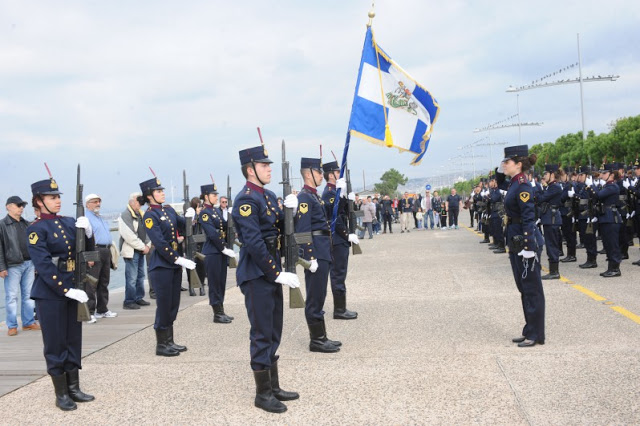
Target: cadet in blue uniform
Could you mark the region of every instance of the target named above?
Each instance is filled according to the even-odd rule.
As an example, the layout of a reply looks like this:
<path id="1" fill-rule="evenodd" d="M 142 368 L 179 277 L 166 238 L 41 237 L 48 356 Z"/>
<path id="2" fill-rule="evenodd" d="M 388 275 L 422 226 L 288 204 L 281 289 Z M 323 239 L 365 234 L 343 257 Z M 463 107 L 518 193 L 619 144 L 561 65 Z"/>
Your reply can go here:
<path id="1" fill-rule="evenodd" d="M 561 173 L 557 165 L 545 165 L 545 171 L 543 175 L 544 190 L 540 192 L 536 195 L 536 202 L 540 207 L 540 217 L 544 232 L 544 237 L 546 250 L 549 261 L 549 274 L 542 276 L 543 280 L 560 278 L 559 269 L 559 257 L 561 241 L 560 238 L 560 229 L 562 222 L 559 207 L 561 203 L 562 189 L 561 185 L 557 182 L 557 178 Z"/>
<path id="2" fill-rule="evenodd" d="M 243 174 L 247 182 L 235 199 L 232 214 L 239 240 L 242 244 L 236 275 L 237 282 L 245 298 L 245 305 L 251 326 L 250 333 L 250 343 L 251 365 L 256 385 L 255 406 L 269 412 L 282 413 L 288 409 L 281 401 L 299 399 L 298 393 L 284 391 L 279 387 L 278 357 L 277 352 L 281 340 L 283 323 L 283 299 L 282 284 L 296 289 L 300 284 L 296 274 L 282 271 L 279 238 L 282 232 L 284 215 L 278 205 L 276 194 L 264 187 L 271 182 L 271 162 L 263 145 L 240 151 L 239 155 Z M 297 198 L 291 194 L 284 199 L 284 205 L 295 210 L 297 206 Z"/>
<path id="3" fill-rule="evenodd" d="M 55 388 L 56 406 L 65 411 L 77 409 L 76 402 L 86 402 L 93 401 L 94 397 L 81 391 L 79 387 L 79 370 L 81 366 L 82 323 L 77 320 L 78 303 L 87 303 L 88 297 L 84 290 L 76 289 L 74 281 L 76 237 L 76 228 L 85 228 L 86 247 L 90 252 L 94 246 L 91 227 L 86 216 L 75 219 L 57 215 L 61 208 L 61 193 L 55 180 L 51 178 L 37 182 L 31 185 L 33 196 L 33 206 L 40 211 L 40 217 L 27 228 L 28 240 L 28 251 L 34 265 L 36 273 L 30 297 L 35 300 L 36 311 L 41 325 L 47 371 L 51 377 Z"/>
<path id="4" fill-rule="evenodd" d="M 577 240 L 576 236 L 575 225 L 576 219 L 574 215 L 573 200 L 568 194 L 571 190 L 575 195 L 575 190 L 576 184 L 575 179 L 575 173 L 573 167 L 567 167 L 566 173 L 563 174 L 561 179 L 562 191 L 560 211 L 562 222 L 561 231 L 567 246 L 567 256 L 559 261 L 563 263 L 577 262 L 576 253 Z"/>
<path id="5" fill-rule="evenodd" d="M 626 177 L 625 164 L 618 162 L 614 164 L 614 170 L 618 170 L 618 177 L 615 182 L 618 186 L 620 190 L 619 199 L 617 206 L 622 219 L 622 226 L 620 227 L 619 244 L 622 259 L 629 259 L 628 250 L 630 244 L 633 245 L 633 235 L 634 231 L 633 226 L 633 220 L 629 220 L 631 213 L 629 209 L 628 200 L 631 193 L 627 190 L 630 186 L 629 179 Z"/>
<path id="6" fill-rule="evenodd" d="M 323 178 L 321 159 L 311 158 L 301 158 L 301 174 L 304 182 L 304 186 L 298 195 L 298 209 L 295 219 L 295 232 L 312 232 L 312 242 L 302 246 L 300 250 L 303 258 L 311 262 L 311 268 L 305 271 L 306 300 L 305 315 L 310 334 L 310 351 L 328 353 L 338 352 L 342 342 L 329 340 L 327 336 L 323 308 L 326 297 L 328 278 L 332 263 L 331 249 L 332 245 L 330 229 L 323 203 L 316 190 Z"/>
<path id="7" fill-rule="evenodd" d="M 598 222 L 604 248 L 607 254 L 608 266 L 607 270 L 599 275 L 606 278 L 622 276 L 619 267 L 622 259 L 619 244 L 619 229 L 622 225 L 622 219 L 617 208 L 620 191 L 618 185 L 614 182 L 618 177 L 618 171 L 613 169 L 613 164 L 605 164 L 600 174 L 600 178 L 604 179 L 606 183 L 600 190 L 596 189 L 591 178 L 586 179 L 587 190 L 593 199 L 599 201 L 601 205 L 599 209 L 597 221 Z"/>
<path id="8" fill-rule="evenodd" d="M 490 181 L 489 197 L 491 209 L 490 218 L 490 227 L 492 231 L 495 249 L 494 248 L 493 253 L 498 254 L 506 253 L 504 239 L 503 222 L 503 218 L 505 214 L 504 209 L 503 194 L 501 191 L 507 192 L 498 188 L 495 175 L 493 176 Z"/>
<path id="9" fill-rule="evenodd" d="M 140 188 L 149 206 L 143 217 L 147 233 L 154 247 L 149 260 L 148 271 L 149 278 L 154 284 L 157 305 L 154 326 L 157 340 L 156 355 L 161 356 L 176 356 L 187 350 L 186 346 L 175 344 L 173 337 L 173 325 L 179 310 L 182 275 L 182 267 L 189 269 L 195 269 L 195 262 L 180 256 L 178 250 L 177 231 L 184 232 L 185 218 L 177 215 L 174 209 L 168 206 L 163 206 L 165 199 L 164 188 L 156 177 L 140 183 Z M 186 217 L 195 217 L 195 211 L 189 207 L 185 213 Z"/>
<path id="10" fill-rule="evenodd" d="M 230 323 L 234 318 L 226 314 L 223 306 L 226 287 L 227 271 L 227 257 L 236 257 L 235 252 L 227 246 L 226 237 L 226 230 L 227 224 L 223 217 L 222 213 L 218 208 L 214 207 L 218 199 L 218 193 L 215 183 L 201 186 L 201 198 L 205 204 L 199 216 L 199 222 L 206 236 L 206 240 L 201 253 L 205 255 L 205 264 L 209 286 L 209 301 L 214 313 L 213 323 Z"/>
<path id="11" fill-rule="evenodd" d="M 629 189 L 632 196 L 634 210 L 630 214 L 630 218 L 634 220 L 636 232 L 636 234 L 640 240 L 640 159 L 637 157 L 633 167 L 634 175 L 635 175 L 631 181 Z M 640 260 L 632 262 L 633 265 L 640 266 Z"/>
<path id="12" fill-rule="evenodd" d="M 593 211 L 591 197 L 585 183 L 587 177 L 591 172 L 590 166 L 582 166 L 579 171 L 578 180 L 575 191 L 569 191 L 568 196 L 578 198 L 578 230 L 584 245 L 587 255 L 587 259 L 585 263 L 579 265 L 579 268 L 584 269 L 597 268 L 597 242 L 595 234 L 597 230 L 597 222 L 593 223 Z"/>
<path id="13" fill-rule="evenodd" d="M 340 168 L 336 160 L 323 165 L 324 177 L 327 182 L 322 197 L 324 204 L 326 217 L 332 221 L 334 202 L 339 202 L 338 213 L 332 238 L 332 255 L 333 259 L 330 272 L 331 286 L 334 302 L 333 318 L 345 320 L 356 319 L 358 314 L 346 308 L 346 278 L 351 244 L 359 244 L 359 240 L 356 234 L 349 234 L 347 225 L 348 217 L 348 197 L 352 196 L 355 200 L 355 194 L 346 194 L 346 181 L 339 177 Z M 336 200 L 337 188 L 341 188 L 341 195 L 340 200 Z"/>
<path id="14" fill-rule="evenodd" d="M 536 158 L 535 154 L 529 156 L 527 144 L 505 148 L 505 157 L 502 163 L 502 169 L 511 179 L 504 202 L 507 216 L 506 238 L 509 246 L 509 256 L 515 281 L 521 296 L 525 319 L 525 324 L 521 336 L 511 340 L 520 347 L 528 347 L 545 343 L 545 301 L 541 278 L 540 258 L 543 240 L 541 233 L 535 225 L 535 216 L 534 189 L 524 174 L 535 164 Z"/>

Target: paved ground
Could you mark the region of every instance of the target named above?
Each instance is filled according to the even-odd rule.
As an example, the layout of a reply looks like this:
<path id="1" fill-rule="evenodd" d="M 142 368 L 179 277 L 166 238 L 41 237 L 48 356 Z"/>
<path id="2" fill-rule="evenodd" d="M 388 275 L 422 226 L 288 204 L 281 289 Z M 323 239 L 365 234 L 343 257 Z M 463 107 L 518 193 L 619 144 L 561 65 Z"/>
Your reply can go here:
<path id="1" fill-rule="evenodd" d="M 212 324 L 210 307 L 203 301 L 180 311 L 176 325 L 176 341 L 188 345 L 189 351 L 173 359 L 155 357 L 153 329 L 146 328 L 86 357 L 81 377 L 84 389 L 96 395 L 96 402 L 81 405 L 75 412 L 64 413 L 55 408 L 51 381 L 45 377 L 0 398 L 0 417 L 5 424 L 31 423 L 256 424 L 282 423 L 289 424 L 640 424 L 640 316 L 640 269 L 627 262 L 622 267 L 624 279 L 602 280 L 594 270 L 585 273 L 574 264 L 560 267 L 565 281 L 544 282 L 547 302 L 547 343 L 543 346 L 520 348 L 509 342 L 522 328 L 521 302 L 505 255 L 491 254 L 473 231 L 462 229 L 455 231 L 427 231 L 378 236 L 363 242 L 364 255 L 350 258 L 349 306 L 360 313 L 357 321 L 326 320 L 330 337 L 344 341 L 339 354 L 318 354 L 307 352 L 308 335 L 302 310 L 286 310 L 280 369 L 283 388 L 299 391 L 302 399 L 287 403 L 290 411 L 281 415 L 265 413 L 253 407 L 254 384 L 249 367 L 248 324 L 240 292 L 234 288 L 228 289 L 227 312 L 237 318 L 232 325 Z M 637 247 L 630 250 L 635 259 L 638 255 Z M 585 252 L 579 252 L 579 260 L 584 262 Z M 331 311 L 331 297 L 326 306 Z"/>

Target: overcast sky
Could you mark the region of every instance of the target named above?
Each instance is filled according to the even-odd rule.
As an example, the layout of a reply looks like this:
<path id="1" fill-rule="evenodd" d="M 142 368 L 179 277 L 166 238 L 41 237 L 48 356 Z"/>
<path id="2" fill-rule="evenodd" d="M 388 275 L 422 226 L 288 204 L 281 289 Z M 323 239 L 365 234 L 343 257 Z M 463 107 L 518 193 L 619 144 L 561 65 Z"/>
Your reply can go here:
<path id="1" fill-rule="evenodd" d="M 213 175 L 221 187 L 230 173 L 235 194 L 243 183 L 236 151 L 259 144 L 255 126 L 261 126 L 271 158 L 276 159 L 272 189 L 280 193 L 280 140 L 285 138 L 295 171 L 301 156 L 317 156 L 322 143 L 327 162 L 332 149 L 341 158 L 365 31 L 370 1 L 176 1 L 0 1 L 0 198 L 16 194 L 30 199 L 29 183 L 48 177 L 42 164 L 46 160 L 63 191 L 63 212 L 72 213 L 76 163 L 83 165 L 85 191 L 103 195 L 105 210 L 120 210 L 139 182 L 151 177 L 148 166 L 153 167 L 168 190 L 173 180 L 175 199 L 181 198 L 181 173 L 186 167 L 192 194 Z M 432 92 L 442 108 L 428 151 L 419 167 L 408 166 L 413 156 L 353 139 L 349 157 L 355 187 L 362 186 L 362 170 L 366 171 L 368 185 L 393 166 L 409 177 L 435 176 L 456 167 L 447 160 L 464 152 L 457 149 L 485 136 L 472 131 L 516 114 L 516 95 L 504 91 L 510 85 L 523 85 L 577 61 L 576 33 L 580 33 L 584 76 L 617 74 L 619 81 L 584 84 L 586 129 L 599 133 L 608 131 L 608 124 L 616 118 L 640 114 L 640 31 L 638 27 L 640 1 L 566 1 L 558 2 L 378 0 L 373 28 L 378 42 L 392 58 Z M 579 88 L 578 84 L 521 92 L 519 99 L 522 122 L 545 122 L 541 127 L 522 128 L 522 142 L 531 145 L 581 130 Z M 492 140 L 518 144 L 518 128 L 492 132 Z M 476 168 L 489 167 L 489 147 L 477 150 Z M 577 68 L 557 78 L 577 78 Z M 493 160 L 495 164 L 503 147 L 494 147 Z"/>

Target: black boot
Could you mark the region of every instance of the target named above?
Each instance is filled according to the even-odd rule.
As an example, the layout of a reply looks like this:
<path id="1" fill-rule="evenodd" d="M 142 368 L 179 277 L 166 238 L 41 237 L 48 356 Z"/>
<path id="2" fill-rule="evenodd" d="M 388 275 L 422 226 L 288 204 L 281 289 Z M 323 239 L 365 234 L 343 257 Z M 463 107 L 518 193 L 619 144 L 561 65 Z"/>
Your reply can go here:
<path id="1" fill-rule="evenodd" d="M 226 313 L 224 310 L 224 305 L 222 305 L 222 310 L 224 315 L 230 320 L 234 320 L 236 318 L 227 314 Z"/>
<path id="2" fill-rule="evenodd" d="M 584 269 L 596 268 L 598 266 L 596 262 L 596 258 L 597 257 L 588 255 L 587 260 L 584 264 L 580 264 L 579 267 L 579 268 Z"/>
<path id="3" fill-rule="evenodd" d="M 599 275 L 604 277 L 606 273 L 607 274 L 611 272 L 612 261 L 608 261 L 608 266 L 606 271 L 599 273 L 601 274 Z"/>
<path id="4" fill-rule="evenodd" d="M 168 337 L 167 342 L 170 347 L 179 352 L 183 352 L 188 350 L 186 346 L 176 344 L 173 339 L 173 325 L 169 327 L 168 332 Z"/>
<path id="5" fill-rule="evenodd" d="M 547 274 L 541 277 L 541 279 L 546 280 L 555 279 L 559 279 L 560 277 L 559 271 L 558 266 L 559 268 L 559 263 L 557 262 L 550 262 L 549 271 L 550 269 L 549 274 Z"/>
<path id="6" fill-rule="evenodd" d="M 219 323 L 226 324 L 231 323 L 231 319 L 224 314 L 224 311 L 222 305 L 213 305 L 212 307 L 214 314 L 213 322 L 215 323 Z"/>
<path id="7" fill-rule="evenodd" d="M 640 266 L 640 260 L 637 261 L 632 263 L 633 265 Z"/>
<path id="8" fill-rule="evenodd" d="M 96 398 L 92 395 L 87 394 L 81 391 L 79 387 L 79 371 L 77 368 L 71 371 L 66 372 L 67 377 L 67 381 L 68 393 L 72 400 L 76 402 L 90 402 Z"/>
<path id="9" fill-rule="evenodd" d="M 568 248 L 568 254 L 565 258 L 561 259 L 560 258 L 560 262 L 567 263 L 571 262 L 575 262 L 577 261 L 576 254 L 576 249 L 574 248 Z"/>
<path id="10" fill-rule="evenodd" d="M 64 411 L 71 411 L 77 409 L 77 405 L 71 398 L 68 391 L 67 381 L 67 377 L 64 373 L 57 376 L 51 376 L 54 386 L 55 393 L 56 397 L 56 406 Z"/>
<path id="11" fill-rule="evenodd" d="M 155 329 L 157 342 L 156 351 L 156 355 L 161 356 L 170 357 L 177 356 L 181 353 L 171 346 L 168 341 L 169 329 Z"/>
<path id="12" fill-rule="evenodd" d="M 256 395 L 254 405 L 268 412 L 277 413 L 282 413 L 288 410 L 286 406 L 276 399 L 272 391 L 271 385 L 270 370 L 261 370 L 259 371 L 253 371 L 256 385 Z"/>
<path id="13" fill-rule="evenodd" d="M 296 392 L 290 392 L 282 390 L 279 385 L 278 363 L 277 361 L 272 364 L 270 371 L 271 387 L 274 397 L 280 401 L 284 401 L 295 400 L 299 398 L 299 394 Z"/>
<path id="14" fill-rule="evenodd" d="M 325 332 L 324 321 L 323 321 L 312 324 L 308 324 L 310 335 L 310 343 L 309 348 L 311 352 L 333 353 L 338 352 L 341 348 L 329 342 Z"/>
<path id="15" fill-rule="evenodd" d="M 619 264 L 611 262 L 611 266 L 610 270 L 606 272 L 606 273 L 602 276 L 606 278 L 615 277 L 619 277 L 621 276 L 621 272 L 619 268 Z"/>
<path id="16" fill-rule="evenodd" d="M 358 315 L 357 312 L 350 311 L 346 307 L 346 294 L 342 294 L 340 295 L 334 295 L 334 309 L 333 318 L 336 319 L 348 320 L 352 319 L 356 319 Z"/>
<path id="17" fill-rule="evenodd" d="M 204 296 L 206 295 L 205 290 L 205 286 L 203 283 L 200 288 L 199 294 L 200 296 Z"/>
<path id="18" fill-rule="evenodd" d="M 490 243 L 490 240 L 487 238 L 484 239 L 478 243 L 484 244 L 485 243 Z"/>

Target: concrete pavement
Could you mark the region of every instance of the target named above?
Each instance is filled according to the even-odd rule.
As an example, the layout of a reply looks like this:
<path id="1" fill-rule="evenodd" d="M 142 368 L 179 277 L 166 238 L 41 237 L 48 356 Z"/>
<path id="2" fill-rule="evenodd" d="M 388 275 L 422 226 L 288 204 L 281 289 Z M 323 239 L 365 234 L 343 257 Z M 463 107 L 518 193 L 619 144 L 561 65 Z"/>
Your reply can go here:
<path id="1" fill-rule="evenodd" d="M 360 314 L 356 321 L 331 320 L 332 303 L 330 293 L 326 304 L 329 337 L 344 342 L 339 354 L 310 354 L 303 310 L 286 309 L 280 368 L 282 388 L 299 391 L 301 399 L 286 403 L 289 409 L 284 415 L 270 414 L 253 407 L 254 385 L 249 365 L 248 323 L 241 294 L 237 288 L 228 289 L 225 309 L 237 319 L 230 326 L 211 323 L 211 309 L 204 300 L 181 311 L 175 326 L 176 342 L 188 345 L 189 351 L 176 358 L 155 357 L 153 328 L 146 328 L 85 357 L 81 377 L 82 389 L 95 395 L 97 401 L 80 405 L 77 411 L 65 413 L 55 408 L 52 384 L 47 376 L 0 398 L 0 417 L 5 424 L 95 423 L 158 424 L 478 424 L 629 424 L 640 423 L 640 322 L 632 316 L 640 313 L 640 269 L 625 261 L 622 267 L 623 279 L 601 279 L 597 273 L 605 269 L 582 271 L 574 263 L 560 268 L 565 281 L 544 281 L 547 304 L 546 345 L 520 349 L 509 341 L 521 331 L 523 315 L 507 257 L 490 253 L 473 231 L 461 229 L 453 231 L 414 231 L 408 234 L 386 234 L 361 242 L 365 254 L 349 258 L 348 306 Z M 578 252 L 580 262 L 586 257 L 584 251 Z M 637 247 L 629 251 L 637 257 Z"/>

